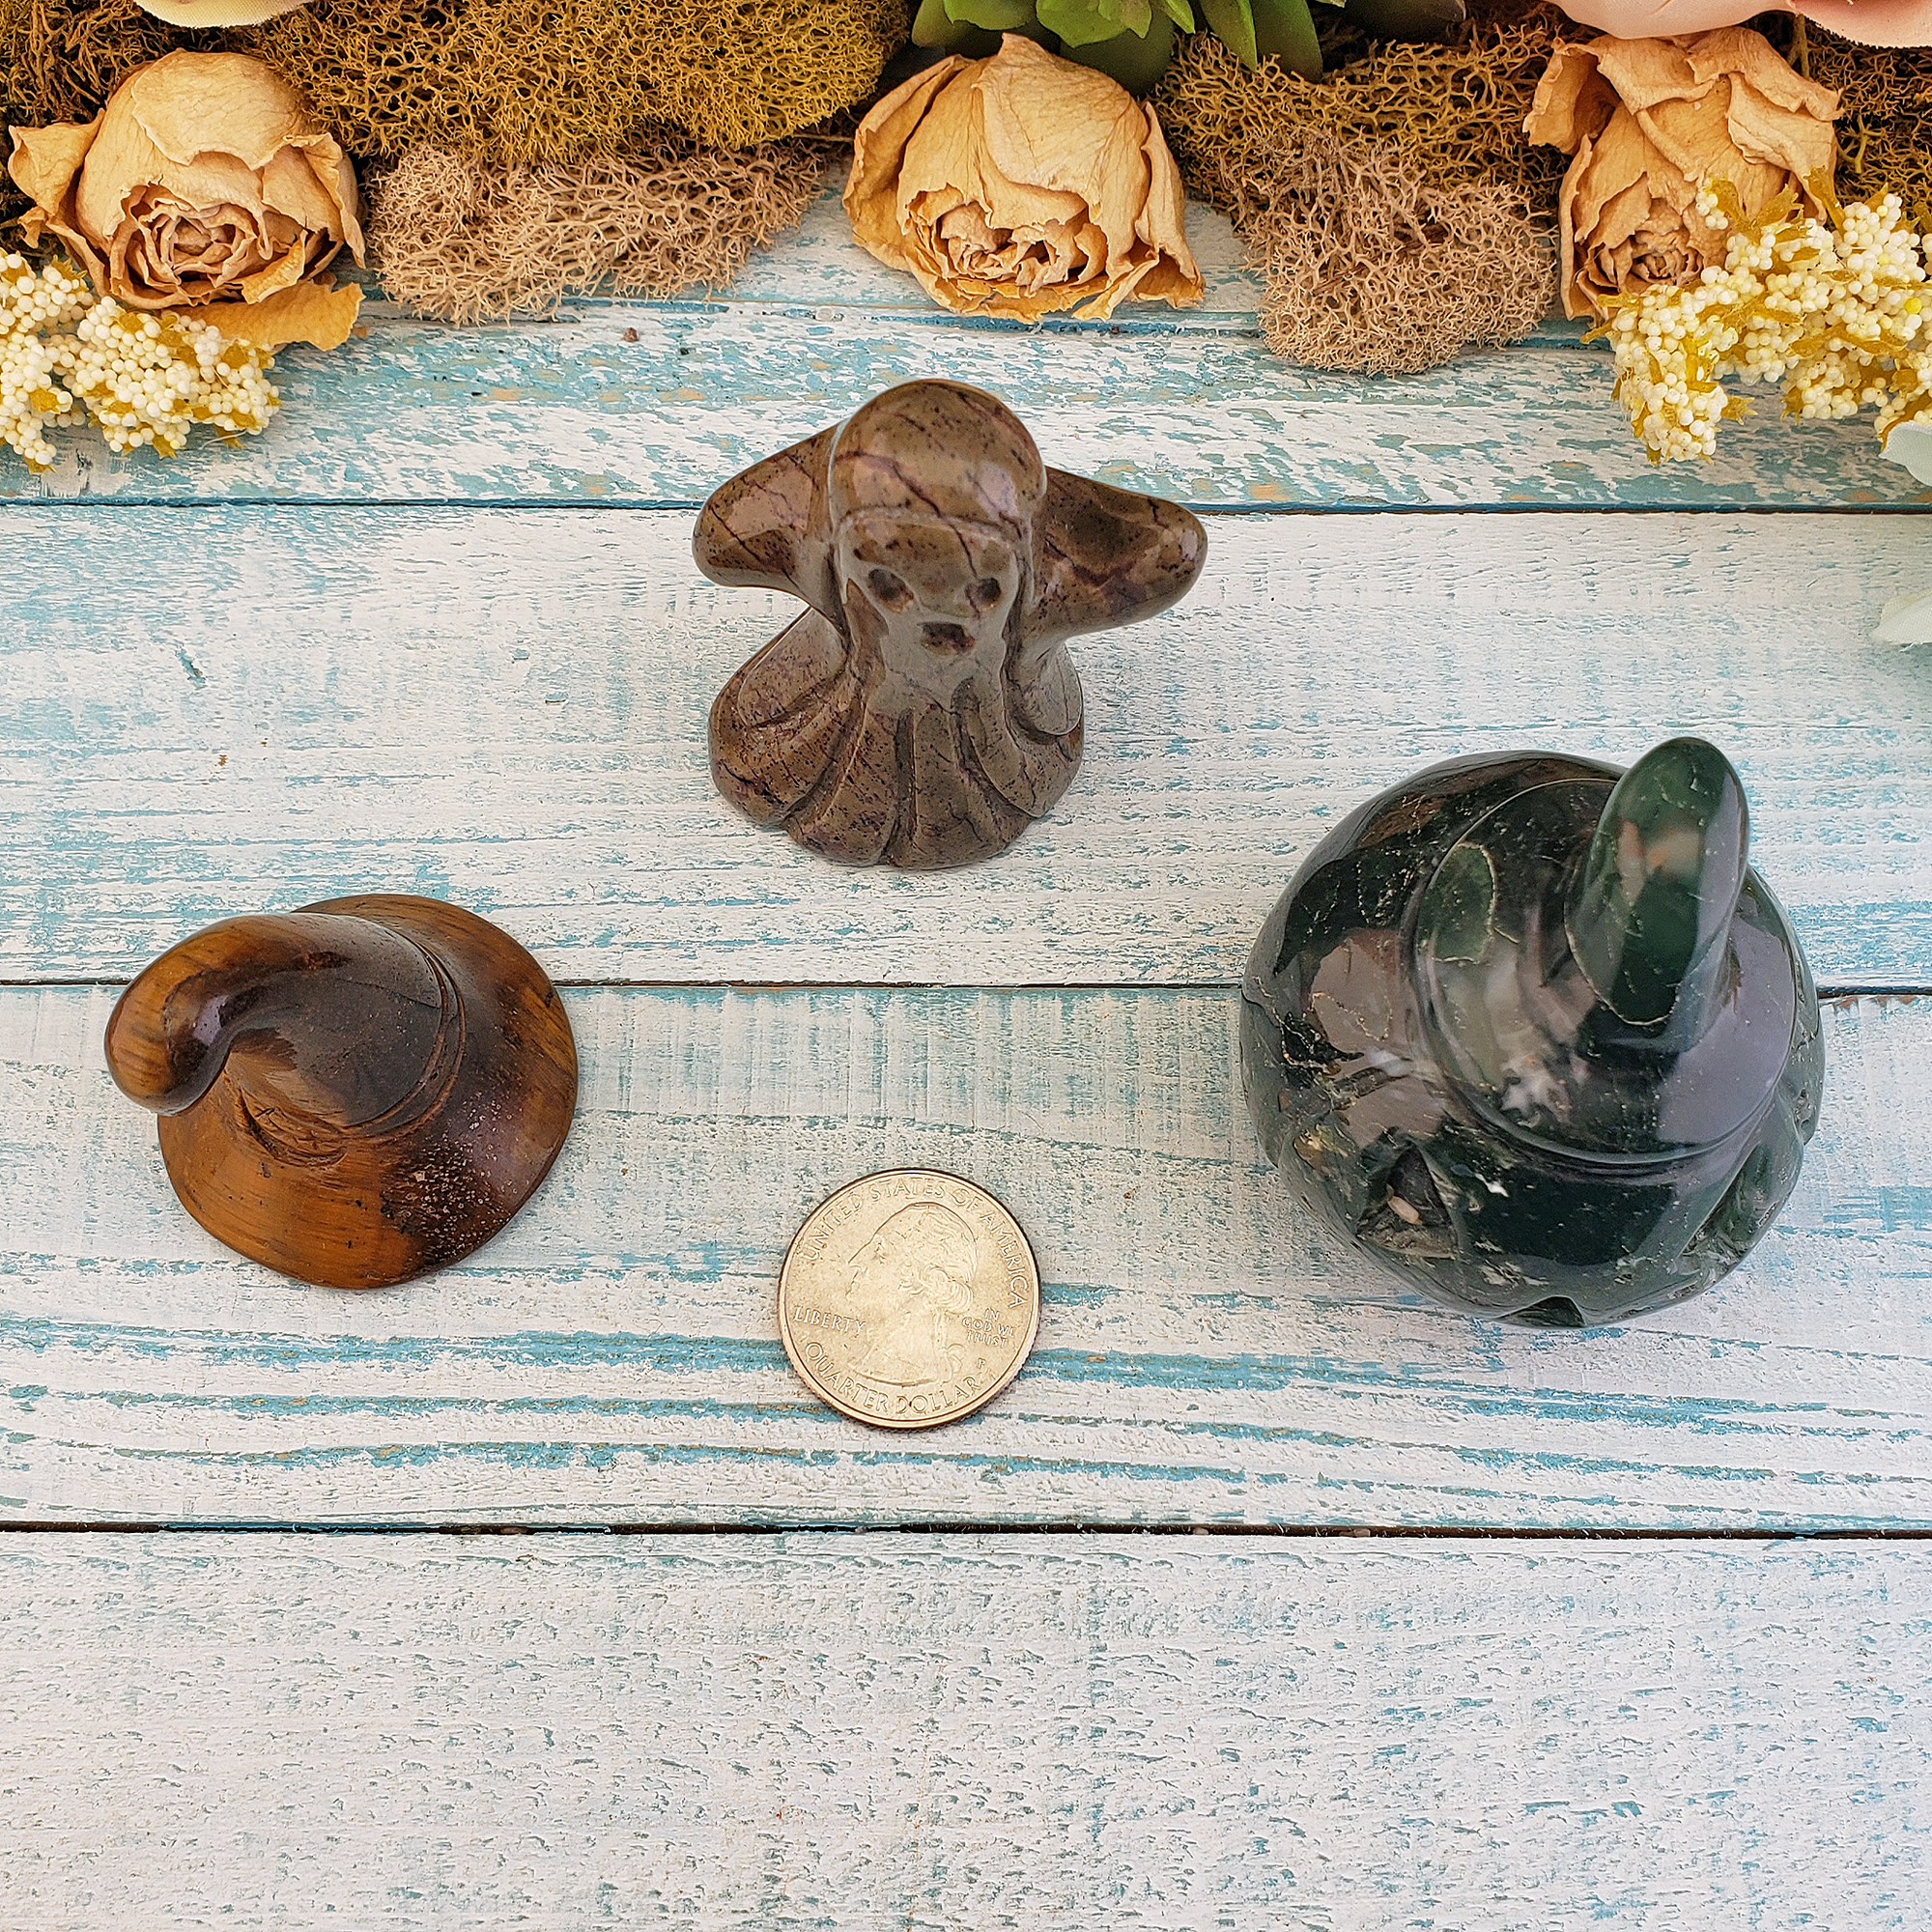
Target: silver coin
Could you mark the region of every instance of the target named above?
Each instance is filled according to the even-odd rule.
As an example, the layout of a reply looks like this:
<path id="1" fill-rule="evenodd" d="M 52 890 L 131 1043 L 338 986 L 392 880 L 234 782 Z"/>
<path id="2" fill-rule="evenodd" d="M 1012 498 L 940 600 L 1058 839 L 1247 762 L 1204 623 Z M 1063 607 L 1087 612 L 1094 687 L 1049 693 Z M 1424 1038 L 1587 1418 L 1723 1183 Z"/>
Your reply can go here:
<path id="1" fill-rule="evenodd" d="M 1013 1378 L 1034 1345 L 1041 1307 L 1037 1268 L 1024 1232 L 997 1199 L 973 1183 L 934 1170 L 899 1170 L 871 1175 L 838 1189 L 809 1214 L 788 1249 L 780 1276 L 778 1309 L 781 1337 L 798 1376 L 823 1400 L 851 1418 L 884 1428 L 925 1428 L 956 1420 L 983 1406 Z"/>

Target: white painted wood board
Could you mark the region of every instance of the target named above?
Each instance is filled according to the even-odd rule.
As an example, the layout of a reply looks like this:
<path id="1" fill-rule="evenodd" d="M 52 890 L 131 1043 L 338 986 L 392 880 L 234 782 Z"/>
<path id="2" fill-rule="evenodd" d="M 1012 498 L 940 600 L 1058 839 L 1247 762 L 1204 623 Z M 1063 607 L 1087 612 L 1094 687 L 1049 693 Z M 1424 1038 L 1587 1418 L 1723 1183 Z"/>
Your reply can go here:
<path id="1" fill-rule="evenodd" d="M 1255 316 L 1255 288 L 1225 221 L 1195 205 L 1188 217 L 1210 277 L 1209 300 L 1194 312 L 1132 303 L 1108 324 L 1055 323 L 1040 327 L 952 317 L 858 249 L 831 194 L 798 235 L 782 240 L 721 298 L 662 303 L 574 301 L 553 322 L 450 329 L 371 306 L 367 336 L 327 355 L 301 348 L 278 355 L 274 377 L 286 406 L 265 435 L 232 450 L 199 437 L 177 462 L 109 455 L 97 438 L 64 431 L 56 469 L 37 480 L 10 454 L 0 454 L 0 501 L 89 497 L 133 503 L 255 500 L 693 505 L 742 466 L 847 414 L 873 392 L 916 376 L 946 375 L 993 387 L 1024 414 L 1049 462 L 1122 484 L 1217 507 L 1544 506 L 1881 507 L 1932 504 L 1932 492 L 1882 457 L 1868 422 L 1784 425 L 1776 391 L 1763 390 L 1713 463 L 1651 467 L 1612 399 L 1610 356 L 1559 323 L 1519 348 L 1475 353 L 1423 376 L 1366 379 L 1290 366 L 1264 349 Z"/>
<path id="2" fill-rule="evenodd" d="M 710 782 L 704 723 L 715 691 L 799 606 L 772 592 L 721 590 L 696 576 L 684 513 L 90 507 L 22 515 L 0 573 L 16 593 L 0 601 L 0 814 L 15 863 L 0 868 L 0 975 L 10 979 L 118 979 L 211 919 L 362 890 L 412 890 L 459 901 L 505 924 L 563 980 L 1234 983 L 1267 909 L 1314 844 L 1360 801 L 1436 758 L 1535 745 L 1628 760 L 1676 730 L 1708 734 L 1740 763 L 1752 804 L 1756 861 L 1791 910 L 1825 984 L 1918 986 L 1932 964 L 1932 685 L 1923 654 L 1869 640 L 1885 600 L 1932 580 L 1932 524 L 1912 517 L 1471 516 L 1213 518 L 1203 582 L 1166 617 L 1074 643 L 1089 700 L 1085 765 L 1063 803 L 998 861 L 937 877 L 836 868 L 733 814 Z"/>
<path id="3" fill-rule="evenodd" d="M 1932 1889 L 1932 1550 L 1924 1545 L 1534 1544 L 1106 1537 L 223 1537 L 174 1535 L 0 1538 L 0 1925 L 7 1932 L 101 1932 L 102 1927 L 702 1927 L 1167 1932 L 1539 1932 L 1605 1922 L 1634 1932 L 1918 1932 Z"/>
<path id="4" fill-rule="evenodd" d="M 375 885 L 456 896 L 509 924 L 565 980 L 696 983 L 571 992 L 585 1104 L 559 1170 L 505 1236 L 444 1276 L 360 1299 L 293 1287 L 214 1245 L 173 1202 L 147 1120 L 114 1096 L 98 1054 L 110 988 L 0 985 L 0 1522 L 1331 1523 L 1580 1529 L 1890 1528 L 1932 1524 L 1932 1005 L 1871 1000 L 1833 1011 L 1827 1114 L 1796 1198 L 1756 1257 L 1710 1296 L 1617 1332 L 1563 1337 L 1473 1322 L 1395 1292 L 1303 1223 L 1258 1162 L 1236 1095 L 1231 996 L 1225 989 L 1293 866 L 1354 801 L 1430 758 L 1529 742 L 1626 758 L 1670 729 L 1705 730 L 1746 770 L 1762 859 L 1830 984 L 1932 985 L 1924 667 L 1867 639 L 1885 598 L 1932 579 L 1931 526 L 1902 517 L 1549 515 L 1570 509 L 1807 510 L 1932 504 L 1858 424 L 1784 427 L 1766 404 L 1712 466 L 1646 467 L 1608 398 L 1608 359 L 1563 326 L 1429 376 L 1365 384 L 1267 356 L 1226 224 L 1192 214 L 1211 291 L 1202 309 L 1030 330 L 949 319 L 849 244 L 831 201 L 717 302 L 572 304 L 554 324 L 451 332 L 373 308 L 366 341 L 281 361 L 289 408 L 265 439 L 179 463 L 71 455 L 42 484 L 0 460 L 0 980 L 112 981 L 206 919 Z M 1926 1921 L 1932 1600 L 1927 1546 L 1010 1535 L 514 1536 L 36 1533 L 0 1534 L 0 1929 L 211 1924 L 1122 1926 L 1263 1928 L 1903 1927 Z M 1090 689 L 1088 764 L 1063 809 L 995 867 L 925 882 L 834 872 L 736 822 L 709 791 L 701 736 L 711 693 L 793 607 L 702 584 L 688 566 L 689 509 L 732 469 L 916 374 L 983 381 L 1022 408 L 1051 462 L 1224 511 L 1536 508 L 1537 517 L 1216 516 L 1208 580 L 1167 620 L 1075 646 Z M 1048 1283 L 1041 1352 L 994 1408 L 952 1431 L 887 1441 L 815 1406 L 786 1370 L 770 1311 L 778 1255 L 807 1207 L 852 1175 L 901 1160 L 951 1166 L 1001 1191 L 1035 1236 Z M 961 990 L 724 991 L 717 981 L 956 981 Z"/>
<path id="5" fill-rule="evenodd" d="M 452 1269 L 394 1291 L 360 1295 L 300 1288 L 219 1247 L 175 1203 L 148 1118 L 113 1093 L 99 1055 L 108 989 L 14 989 L 0 1003 L 0 1522 L 1263 1523 L 1655 1530 L 1932 1526 L 1932 1000 L 1858 1002 L 1830 1010 L 1825 1113 L 1796 1194 L 1750 1261 L 1706 1296 L 1621 1327 L 1579 1334 L 1520 1329 L 1435 1309 L 1320 1235 L 1260 1161 L 1239 1097 L 1231 992 L 591 990 L 567 997 L 583 1068 L 579 1118 L 553 1177 L 502 1236 Z M 929 1433 L 880 1435 L 821 1406 L 791 1375 L 775 1334 L 775 1275 L 791 1232 L 817 1199 L 858 1175 L 901 1164 L 959 1172 L 1004 1198 L 1035 1242 L 1045 1287 L 1039 1347 L 1014 1385 L 977 1417 Z"/>

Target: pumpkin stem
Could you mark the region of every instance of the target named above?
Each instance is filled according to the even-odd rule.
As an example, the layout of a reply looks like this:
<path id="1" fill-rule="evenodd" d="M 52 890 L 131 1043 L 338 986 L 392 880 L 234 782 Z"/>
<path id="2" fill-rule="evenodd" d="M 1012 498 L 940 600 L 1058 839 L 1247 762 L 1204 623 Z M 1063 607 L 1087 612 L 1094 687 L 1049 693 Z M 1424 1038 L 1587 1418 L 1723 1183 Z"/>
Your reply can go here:
<path id="1" fill-rule="evenodd" d="M 1702 739 L 1672 739 L 1646 754 L 1615 784 L 1569 895 L 1566 923 L 1573 952 L 1604 1003 L 1632 1026 L 1665 1028 L 1679 1047 L 1702 1036 L 1725 999 L 1729 934 L 1747 874 L 1748 825 L 1743 783 L 1723 753 Z"/>

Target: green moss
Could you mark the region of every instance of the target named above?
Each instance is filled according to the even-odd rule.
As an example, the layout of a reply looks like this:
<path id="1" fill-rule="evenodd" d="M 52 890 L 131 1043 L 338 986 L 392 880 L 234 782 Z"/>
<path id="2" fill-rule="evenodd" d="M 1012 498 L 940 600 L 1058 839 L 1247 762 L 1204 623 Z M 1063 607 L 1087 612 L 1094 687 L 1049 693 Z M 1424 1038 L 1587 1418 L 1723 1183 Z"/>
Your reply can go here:
<path id="1" fill-rule="evenodd" d="M 305 93 L 353 153 L 392 157 L 420 143 L 509 163 L 620 155 L 652 125 L 671 125 L 709 146 L 737 148 L 785 136 L 868 97 L 909 24 L 903 0 L 321 0 L 233 39 L 272 63 Z"/>

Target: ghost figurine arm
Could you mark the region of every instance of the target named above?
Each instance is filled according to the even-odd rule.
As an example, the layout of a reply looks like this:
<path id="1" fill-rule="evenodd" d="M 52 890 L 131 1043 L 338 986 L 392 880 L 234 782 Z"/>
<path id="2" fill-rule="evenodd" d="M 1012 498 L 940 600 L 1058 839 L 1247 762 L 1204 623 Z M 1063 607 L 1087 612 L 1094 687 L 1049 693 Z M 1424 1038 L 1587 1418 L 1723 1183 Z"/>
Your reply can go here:
<path id="1" fill-rule="evenodd" d="M 1049 469 L 1046 497 L 1036 522 L 1038 538 L 1037 581 L 1026 629 L 1029 645 L 1039 646 L 1084 633 L 1130 623 L 1165 611 L 1179 601 L 1194 583 L 1205 558 L 1206 531 L 1199 520 L 1179 504 Z"/>
<path id="2" fill-rule="evenodd" d="M 829 535 L 825 527 L 824 486 L 832 446 L 838 432 L 836 426 L 791 446 L 737 474 L 714 492 L 700 512 L 692 548 L 697 568 L 716 583 L 787 589 L 837 621 L 839 616 L 837 590 L 831 575 Z"/>

